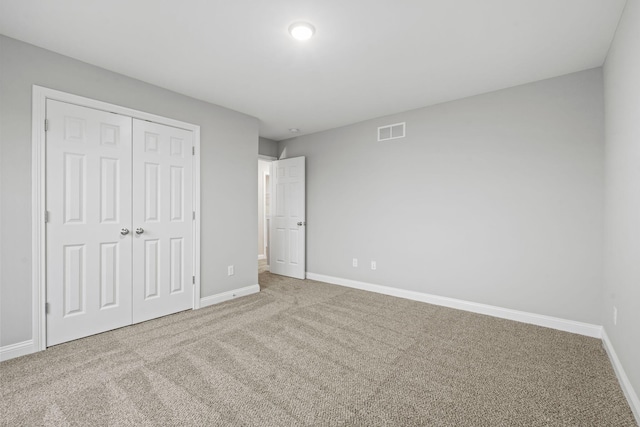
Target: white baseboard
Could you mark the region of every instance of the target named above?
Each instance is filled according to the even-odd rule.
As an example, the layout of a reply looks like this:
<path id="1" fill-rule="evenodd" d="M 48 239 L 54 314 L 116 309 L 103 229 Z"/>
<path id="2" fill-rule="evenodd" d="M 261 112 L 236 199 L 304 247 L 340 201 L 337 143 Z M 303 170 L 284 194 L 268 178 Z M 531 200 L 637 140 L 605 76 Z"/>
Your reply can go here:
<path id="1" fill-rule="evenodd" d="M 640 426 L 640 400 L 624 370 L 619 360 L 612 344 L 603 326 L 602 335 L 603 347 L 604 347 L 608 355 L 623 391 L 625 395 L 638 424 Z"/>
<path id="2" fill-rule="evenodd" d="M 29 340 L 1 347 L 0 348 L 0 361 L 3 361 L 15 358 L 21 356 L 33 353 L 36 351 L 33 347 L 33 340 Z"/>
<path id="3" fill-rule="evenodd" d="M 413 291 L 372 284 L 346 279 L 307 272 L 306 277 L 310 279 L 357 289 L 403 298 L 451 308 L 527 323 L 559 330 L 596 338 L 601 338 L 602 326 L 532 313 L 472 302 Z"/>
<path id="4" fill-rule="evenodd" d="M 200 308 L 203 308 L 212 305 L 221 303 L 232 299 L 257 293 L 261 290 L 258 284 L 241 288 L 205 297 L 200 299 Z"/>

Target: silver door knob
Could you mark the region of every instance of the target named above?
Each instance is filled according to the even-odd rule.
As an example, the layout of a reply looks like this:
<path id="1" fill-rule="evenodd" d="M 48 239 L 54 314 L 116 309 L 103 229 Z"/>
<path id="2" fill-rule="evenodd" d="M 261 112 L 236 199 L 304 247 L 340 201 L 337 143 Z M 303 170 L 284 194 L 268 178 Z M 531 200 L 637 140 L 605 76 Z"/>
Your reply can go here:
<path id="1" fill-rule="evenodd" d="M 122 228 L 120 232 L 122 234 L 120 235 L 125 235 L 129 234 L 130 231 L 126 228 Z"/>
<path id="2" fill-rule="evenodd" d="M 144 229 L 142 228 L 138 228 L 134 231 L 137 232 L 135 233 L 139 235 L 144 233 Z"/>
<path id="3" fill-rule="evenodd" d="M 297 225 L 300 226 L 304 226 L 302 225 L 306 226 L 306 221 L 304 222 L 298 222 Z"/>
<path id="4" fill-rule="evenodd" d="M 298 222 L 297 224 L 298 226 L 302 226 L 304 224 L 302 222 Z"/>

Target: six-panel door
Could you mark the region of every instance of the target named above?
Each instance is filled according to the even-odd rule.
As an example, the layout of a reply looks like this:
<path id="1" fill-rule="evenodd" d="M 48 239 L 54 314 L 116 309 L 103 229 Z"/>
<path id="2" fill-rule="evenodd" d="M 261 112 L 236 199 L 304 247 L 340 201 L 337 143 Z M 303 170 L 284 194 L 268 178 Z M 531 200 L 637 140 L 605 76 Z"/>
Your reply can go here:
<path id="1" fill-rule="evenodd" d="M 131 324 L 132 256 L 131 237 L 121 229 L 131 227 L 131 176 L 132 172 L 131 155 L 132 118 L 55 101 L 47 100 L 48 129 L 46 143 L 46 194 L 48 215 L 47 232 L 47 301 L 50 307 L 47 316 L 47 346 Z"/>
<path id="2" fill-rule="evenodd" d="M 133 319 L 135 323 L 192 308 L 193 303 L 192 266 L 193 241 L 192 230 L 192 132 L 155 123 L 133 119 L 133 157 L 134 161 L 133 176 L 134 191 L 133 208 L 133 222 L 134 226 L 133 247 L 134 266 L 133 271 Z"/>
<path id="3" fill-rule="evenodd" d="M 89 108 L 48 100 L 47 105 L 48 124 L 46 166 L 48 223 L 47 228 L 47 345 L 53 345 L 191 308 L 193 299 L 192 158 L 193 132 Z"/>
<path id="4" fill-rule="evenodd" d="M 305 264 L 306 221 L 305 216 L 305 157 L 297 157 L 272 162 L 272 169 L 274 177 L 272 181 L 272 215 L 270 235 L 270 271 L 273 273 L 303 279 L 306 273 Z"/>

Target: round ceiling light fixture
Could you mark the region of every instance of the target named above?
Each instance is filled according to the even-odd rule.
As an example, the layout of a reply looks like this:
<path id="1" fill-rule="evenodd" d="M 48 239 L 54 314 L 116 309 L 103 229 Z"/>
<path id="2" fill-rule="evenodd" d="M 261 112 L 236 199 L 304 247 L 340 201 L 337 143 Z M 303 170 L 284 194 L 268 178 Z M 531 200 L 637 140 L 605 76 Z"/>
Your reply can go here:
<path id="1" fill-rule="evenodd" d="M 310 39 L 314 35 L 315 31 L 315 27 L 309 23 L 305 22 L 295 22 L 289 26 L 289 32 L 291 36 L 298 40 L 303 41 Z"/>
<path id="2" fill-rule="evenodd" d="M 294 133 L 298 133 L 301 131 L 297 128 L 291 128 L 290 127 L 289 132 Z"/>

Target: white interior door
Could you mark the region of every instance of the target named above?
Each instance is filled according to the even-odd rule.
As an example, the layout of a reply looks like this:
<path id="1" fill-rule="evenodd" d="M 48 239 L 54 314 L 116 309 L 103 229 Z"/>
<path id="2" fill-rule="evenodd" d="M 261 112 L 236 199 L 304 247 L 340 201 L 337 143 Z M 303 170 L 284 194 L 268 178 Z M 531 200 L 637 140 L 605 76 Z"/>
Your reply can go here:
<path id="1" fill-rule="evenodd" d="M 47 99 L 46 168 L 46 193 L 48 220 L 46 229 L 47 279 L 47 346 L 53 345 L 184 310 L 193 307 L 194 242 L 193 211 L 193 132 L 94 109 Z"/>
<path id="2" fill-rule="evenodd" d="M 270 259 L 270 272 L 301 279 L 305 278 L 306 221 L 305 216 L 305 157 L 296 157 L 272 162 L 271 220 L 270 245 L 269 255 Z"/>
<path id="3" fill-rule="evenodd" d="M 47 252 L 47 345 L 52 345 L 127 325 L 132 322 L 131 287 L 132 234 L 128 232 L 131 222 L 131 140 L 132 118 L 51 100 L 46 100 L 48 131 L 46 135 L 46 195 L 48 218 L 46 230 Z"/>
<path id="4" fill-rule="evenodd" d="M 192 308 L 193 300 L 193 240 L 192 159 L 193 133 L 189 131 L 155 123 L 134 119 L 133 124 L 133 189 L 133 256 L 134 260 L 133 273 L 134 288 L 133 301 L 133 319 L 135 323 Z"/>

